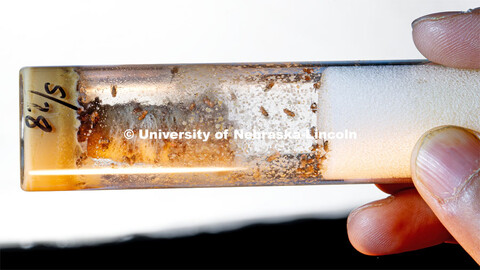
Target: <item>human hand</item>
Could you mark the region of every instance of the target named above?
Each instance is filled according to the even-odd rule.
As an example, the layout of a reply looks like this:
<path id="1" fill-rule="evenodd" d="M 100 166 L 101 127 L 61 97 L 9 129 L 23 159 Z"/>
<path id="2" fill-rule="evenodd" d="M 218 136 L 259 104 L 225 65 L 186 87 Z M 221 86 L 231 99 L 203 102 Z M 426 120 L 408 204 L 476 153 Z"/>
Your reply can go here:
<path id="1" fill-rule="evenodd" d="M 353 246 L 361 252 L 370 255 L 386 255 L 419 249 L 447 242 L 459 243 L 480 265 L 480 133 L 462 128 L 449 126 L 435 129 L 428 132 L 419 140 L 412 154 L 411 165 L 413 185 L 404 184 L 398 185 L 377 185 L 380 189 L 390 194 L 388 198 L 367 204 L 353 211 L 348 218 L 347 226 L 349 238 Z M 480 8 L 464 12 L 446 12 L 427 15 L 412 22 L 414 43 L 422 54 L 433 62 L 451 67 L 476 69 L 480 68 Z M 468 117 L 478 117 L 476 114 Z"/>

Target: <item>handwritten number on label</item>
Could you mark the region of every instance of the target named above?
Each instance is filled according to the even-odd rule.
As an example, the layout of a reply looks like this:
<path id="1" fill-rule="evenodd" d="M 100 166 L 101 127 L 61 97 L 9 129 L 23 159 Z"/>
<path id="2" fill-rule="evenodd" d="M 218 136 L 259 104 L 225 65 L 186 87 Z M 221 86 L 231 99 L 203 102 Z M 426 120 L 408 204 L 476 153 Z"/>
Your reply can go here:
<path id="1" fill-rule="evenodd" d="M 46 102 L 44 102 L 44 107 L 41 106 L 37 104 L 32 103 L 31 105 L 35 108 L 41 111 L 42 112 L 47 112 L 49 111 L 49 107 L 50 107 L 48 103 Z M 30 110 L 32 109 L 28 108 L 29 111 L 32 111 Z"/>
<path id="2" fill-rule="evenodd" d="M 32 90 L 28 91 L 31 93 L 53 101 L 59 104 L 74 110 L 77 111 L 79 108 L 63 100 L 66 96 L 66 92 L 61 86 L 57 85 L 51 85 L 48 81 L 44 85 L 44 89 L 47 94 L 40 92 Z M 47 132 L 51 132 L 53 128 L 49 123 L 46 118 L 40 115 L 36 119 L 31 116 L 25 116 L 25 123 L 27 127 L 32 128 L 38 127 L 43 131 Z M 50 104 L 48 102 L 44 102 L 44 107 L 37 104 L 31 103 L 32 106 L 42 112 L 48 112 L 50 108 Z M 57 91 L 61 94 L 59 98 L 53 96 Z M 27 105 L 27 111 L 31 112 L 32 110 Z"/>
<path id="3" fill-rule="evenodd" d="M 55 94 L 55 93 L 57 90 L 60 91 L 61 94 L 61 98 L 65 98 L 66 97 L 66 93 L 62 87 L 58 85 L 55 85 L 52 90 L 48 89 L 51 87 L 49 87 L 50 83 L 46 82 L 44 86 L 45 90 L 48 94 Z"/>
<path id="4" fill-rule="evenodd" d="M 31 128 L 38 127 L 43 131 L 47 132 L 51 132 L 52 131 L 52 127 L 51 126 L 46 119 L 42 116 L 38 116 L 37 119 L 34 118 L 30 116 L 25 116 L 25 123 L 27 127 Z"/>

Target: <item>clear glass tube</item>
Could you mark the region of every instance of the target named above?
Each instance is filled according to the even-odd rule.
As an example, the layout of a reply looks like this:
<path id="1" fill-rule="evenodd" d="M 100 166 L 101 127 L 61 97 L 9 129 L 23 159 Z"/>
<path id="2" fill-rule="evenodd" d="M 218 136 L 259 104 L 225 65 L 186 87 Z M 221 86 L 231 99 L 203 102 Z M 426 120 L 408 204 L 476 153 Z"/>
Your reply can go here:
<path id="1" fill-rule="evenodd" d="M 409 181 L 409 153 L 420 134 L 437 125 L 447 124 L 462 125 L 472 128 L 480 127 L 478 120 L 462 117 L 464 112 L 477 113 L 476 105 L 480 92 L 480 71 L 458 70 L 436 66 L 420 61 L 393 62 L 224 64 L 56 67 L 28 67 L 20 70 L 21 122 L 21 165 L 22 189 L 28 190 L 110 189 L 265 185 L 291 185 L 364 182 L 393 183 Z"/>

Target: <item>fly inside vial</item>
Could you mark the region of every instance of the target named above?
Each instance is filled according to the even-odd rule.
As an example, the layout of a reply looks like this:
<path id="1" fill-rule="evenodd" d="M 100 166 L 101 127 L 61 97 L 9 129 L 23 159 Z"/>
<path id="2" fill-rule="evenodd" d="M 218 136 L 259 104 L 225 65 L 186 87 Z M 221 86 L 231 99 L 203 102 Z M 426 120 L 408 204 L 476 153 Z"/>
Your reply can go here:
<path id="1" fill-rule="evenodd" d="M 423 62 L 393 62 L 389 63 L 310 63 L 159 65 L 79 67 L 29 67 L 20 71 L 21 111 L 21 175 L 23 190 L 63 190 L 271 185 L 291 185 L 369 182 L 406 182 L 410 176 L 409 159 L 411 150 L 422 133 L 435 126 L 448 124 L 480 129 L 480 120 L 461 117 L 472 113 L 480 113 L 480 106 L 476 106 L 480 96 L 480 71 L 459 70 L 430 65 Z"/>

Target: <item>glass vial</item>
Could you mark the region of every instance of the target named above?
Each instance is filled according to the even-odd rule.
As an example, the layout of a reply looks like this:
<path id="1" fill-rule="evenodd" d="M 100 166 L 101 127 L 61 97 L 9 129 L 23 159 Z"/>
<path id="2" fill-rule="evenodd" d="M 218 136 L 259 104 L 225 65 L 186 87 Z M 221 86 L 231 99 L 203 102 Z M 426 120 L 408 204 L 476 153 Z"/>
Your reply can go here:
<path id="1" fill-rule="evenodd" d="M 480 115 L 480 71 L 451 69 L 422 62 L 353 63 L 209 64 L 70 67 L 27 67 L 20 70 L 21 124 L 21 177 L 23 190 L 61 190 L 270 185 L 291 185 L 370 182 L 384 183 L 409 181 L 410 173 L 409 165 L 410 151 L 422 133 L 435 126 L 452 124 L 480 130 L 480 119 L 471 115 Z"/>

